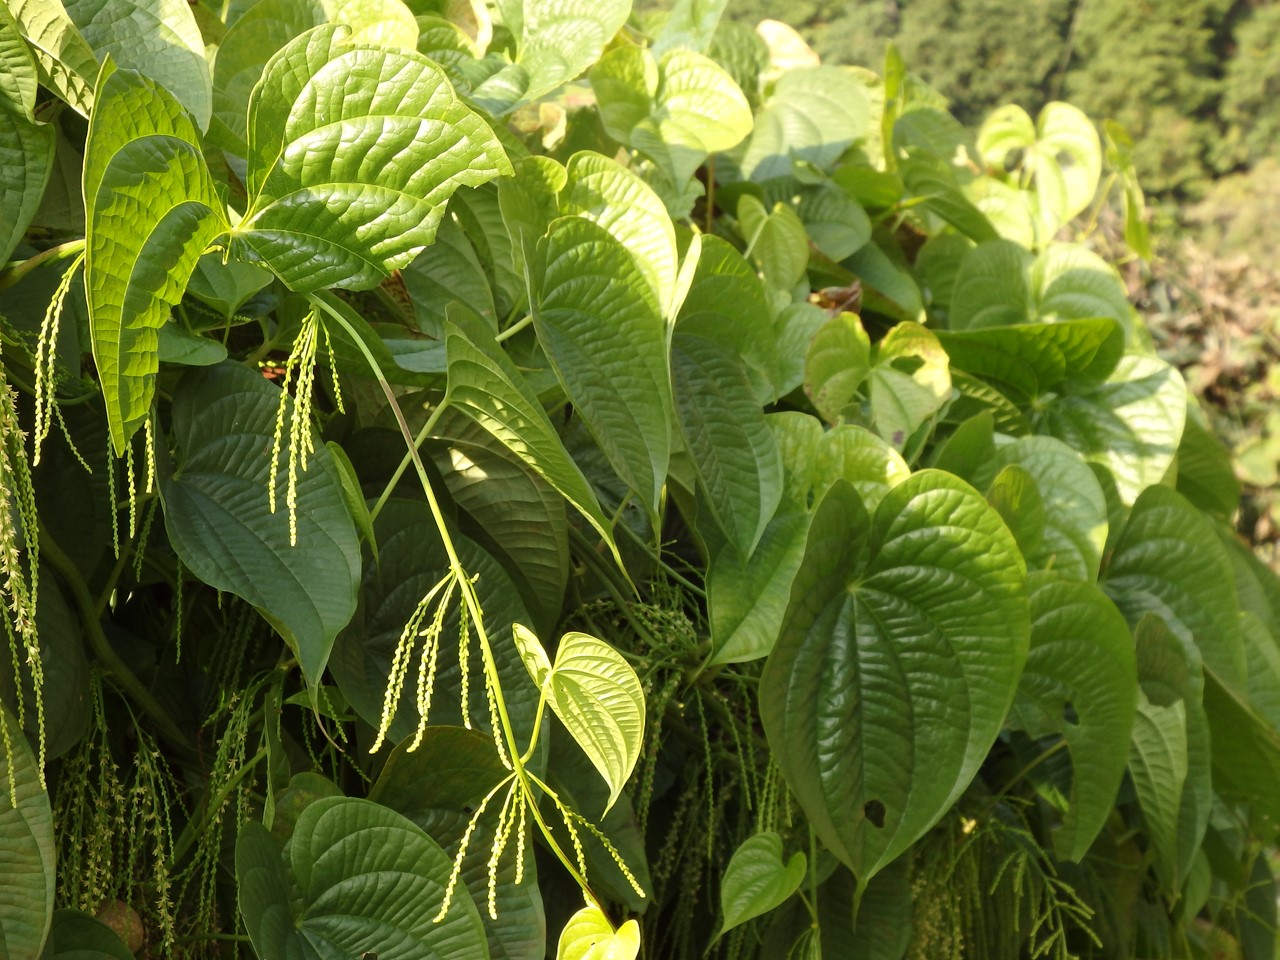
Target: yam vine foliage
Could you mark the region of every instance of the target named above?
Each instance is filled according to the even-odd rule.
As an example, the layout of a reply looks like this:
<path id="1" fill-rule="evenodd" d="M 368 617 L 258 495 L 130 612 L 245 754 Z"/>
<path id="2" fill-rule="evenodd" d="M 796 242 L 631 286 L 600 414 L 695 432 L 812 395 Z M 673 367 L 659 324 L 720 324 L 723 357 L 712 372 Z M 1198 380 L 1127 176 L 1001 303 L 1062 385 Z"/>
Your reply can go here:
<path id="1" fill-rule="evenodd" d="M 12 0 L 0 8 L 0 370 L 0 550 L 9 656 L 0 659 L 0 957 L 255 957 L 532 959 L 1275 956 L 1273 853 L 1280 822 L 1280 583 L 1231 532 L 1240 488 L 1175 369 L 1158 358 L 1115 270 L 1087 246 L 1101 206 L 1123 203 L 1131 248 L 1145 254 L 1141 198 L 1122 133 L 1055 101 L 1034 118 L 1010 105 L 966 131 L 891 51 L 880 72 L 822 65 L 779 23 L 754 32 L 719 22 L 724 0 L 687 0 L 640 24 L 624 0 Z"/>

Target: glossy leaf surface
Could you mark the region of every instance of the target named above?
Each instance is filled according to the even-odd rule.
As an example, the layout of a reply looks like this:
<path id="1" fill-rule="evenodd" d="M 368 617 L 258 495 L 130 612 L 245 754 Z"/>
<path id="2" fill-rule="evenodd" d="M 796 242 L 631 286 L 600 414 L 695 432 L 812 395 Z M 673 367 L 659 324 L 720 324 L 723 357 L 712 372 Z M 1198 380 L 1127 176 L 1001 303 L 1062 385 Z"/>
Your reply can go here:
<path id="1" fill-rule="evenodd" d="M 452 866 L 440 847 L 410 821 L 388 808 L 369 801 L 343 797 L 329 797 L 315 800 L 300 814 L 290 842 L 284 852 L 265 827 L 253 822 L 242 826 L 235 855 L 241 914 L 258 955 L 313 957 L 355 955 L 370 952 L 413 960 L 471 960 L 488 955 L 482 922 L 468 892 L 455 889 L 449 911 L 439 923 L 434 923 Z"/>
<path id="2" fill-rule="evenodd" d="M 977 493 L 955 477 L 923 470 L 890 490 L 871 515 L 848 484 L 836 484 L 817 511 L 780 638 L 762 677 L 760 703 L 766 733 L 787 778 L 823 842 L 860 877 L 869 880 L 934 824 L 972 779 L 1002 725 L 1026 657 L 1029 623 L 1021 557 L 1003 522 Z"/>

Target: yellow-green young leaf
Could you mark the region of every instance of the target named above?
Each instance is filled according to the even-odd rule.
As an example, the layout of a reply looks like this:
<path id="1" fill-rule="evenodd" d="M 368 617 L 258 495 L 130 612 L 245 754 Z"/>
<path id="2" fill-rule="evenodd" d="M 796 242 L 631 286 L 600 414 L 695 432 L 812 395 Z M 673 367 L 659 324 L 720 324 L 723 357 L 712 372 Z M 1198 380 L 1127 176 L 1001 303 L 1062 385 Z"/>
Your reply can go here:
<path id="1" fill-rule="evenodd" d="M 999 516 L 974 489 L 950 474 L 924 469 L 888 491 L 872 513 L 846 481 L 832 485 L 815 514 L 780 635 L 760 680 L 760 709 L 765 733 L 787 780 L 822 842 L 865 883 L 920 838 L 952 805 L 973 779 L 1003 726 L 1026 657 L 1030 627 L 1023 560 Z"/>
<path id="2" fill-rule="evenodd" d="M 40 69 L 41 82 L 83 116 L 89 116 L 93 101 L 95 80 L 99 67 L 95 54 L 68 15 L 61 0 L 9 0 L 8 6 Z"/>
<path id="3" fill-rule="evenodd" d="M 689 179 L 710 154 L 728 150 L 740 143 L 751 130 L 753 122 L 749 103 L 730 75 L 711 59 L 690 50 L 673 49 L 656 61 L 650 51 L 634 46 L 620 46 L 607 53 L 589 73 L 606 131 L 617 140 L 640 151 L 657 163 L 677 185 Z"/>
<path id="4" fill-rule="evenodd" d="M 210 73 L 205 54 L 205 44 L 191 7 L 183 0 L 62 0 L 67 13 L 99 61 L 110 59 L 120 67 L 142 72 L 158 85 L 164 88 L 190 112 L 202 130 L 208 127 L 212 106 Z"/>
<path id="5" fill-rule="evenodd" d="M 0 955 L 9 958 L 39 958 L 50 927 L 54 904 L 55 882 L 55 853 L 53 819 L 48 795 L 42 783 L 35 758 L 19 724 L 4 705 L 0 703 L 0 721 L 5 736 L 0 740 L 0 877 L 4 877 L 0 899 Z"/>
<path id="6" fill-rule="evenodd" d="M 583 907 L 571 918 L 562 931 L 557 948 L 556 960 L 636 960 L 640 947 L 640 929 L 636 920 L 628 920 L 616 932 L 599 907 Z"/>
<path id="7" fill-rule="evenodd" d="M 552 669 L 551 663 L 544 647 L 533 632 L 522 624 L 516 622 L 513 626 L 513 639 L 522 661 L 535 685 L 542 690 Z"/>
<path id="8" fill-rule="evenodd" d="M 545 674 L 540 685 L 552 710 L 595 766 L 611 789 L 606 812 L 618 798 L 637 761 L 643 742 L 645 715 L 644 693 L 636 673 L 623 657 L 604 641 L 582 633 L 571 632 L 562 636 L 551 671 Z M 536 682 L 545 669 L 546 655 L 529 632 L 522 628 L 517 632 L 522 658 Z"/>
<path id="9" fill-rule="evenodd" d="M 984 123 L 979 133 L 977 146 L 989 168 L 1004 169 L 1011 154 L 1018 150 L 1020 157 L 1016 169 L 1025 173 L 1033 190 L 1042 241 L 1050 239 L 1061 225 L 1084 210 L 1094 198 L 1101 171 L 1101 146 L 1097 132 L 1092 123 L 1080 110 L 1066 103 L 1052 102 L 1044 106 L 1035 125 L 1020 107 L 1010 105 L 999 108 Z"/>
<path id="10" fill-rule="evenodd" d="M 742 234 L 747 245 L 747 256 L 756 262 L 766 283 L 789 294 L 804 278 L 809 259 L 809 241 L 804 225 L 796 211 L 789 204 L 776 203 L 770 211 L 755 197 L 745 193 L 738 202 L 737 213 Z"/>
<path id="11" fill-rule="evenodd" d="M 83 185 L 87 225 L 85 275 L 93 353 L 104 395 L 112 441 L 118 454 L 150 413 L 159 364 L 159 331 L 180 299 L 194 267 L 207 246 L 227 228 L 224 211 L 205 163 L 191 117 L 168 92 L 141 74 L 117 68 L 108 60 L 100 74 L 86 144 Z"/>
<path id="12" fill-rule="evenodd" d="M 541 269 L 531 270 L 535 283 L 533 312 L 537 336 L 568 396 L 616 472 L 635 493 L 657 529 L 659 498 L 667 473 L 671 451 L 670 427 L 674 418 L 666 329 L 654 291 L 626 247 L 603 227 L 583 217 L 564 217 L 553 222 L 540 248 Z"/>
<path id="13" fill-rule="evenodd" d="M 782 859 L 783 845 L 780 836 L 773 832 L 764 832 L 751 837 L 742 843 L 734 853 L 726 869 L 721 887 L 722 933 L 778 907 L 793 895 L 803 881 L 807 870 L 807 859 L 804 853 L 797 852 L 784 864 Z"/>
<path id="14" fill-rule="evenodd" d="M 597 153 L 584 151 L 571 156 L 566 169 L 567 179 L 560 194 L 560 212 L 567 215 L 583 216 L 607 230 L 630 254 L 649 283 L 665 317 L 671 313 L 679 268 L 674 225 L 662 201 L 649 185 L 618 163 Z"/>
<path id="15" fill-rule="evenodd" d="M 605 47 L 624 25 L 631 11 L 631 0 L 593 0 L 589 3 L 578 0 L 499 0 L 504 25 L 516 42 L 514 62 L 507 64 L 473 90 L 472 99 L 495 115 L 506 113 L 523 103 L 533 101 L 580 74 L 599 58 Z"/>
<path id="16" fill-rule="evenodd" d="M 331 286 L 363 290 L 377 285 L 395 269 L 405 266 L 434 238 L 446 202 L 460 186 L 479 186 L 512 169 L 490 126 L 459 100 L 441 68 L 417 53 L 349 42 L 347 26 L 322 25 L 296 37 L 270 59 L 249 99 L 247 144 L 249 209 L 233 234 L 233 249 L 241 258 L 262 261 L 290 287 L 303 292 Z"/>

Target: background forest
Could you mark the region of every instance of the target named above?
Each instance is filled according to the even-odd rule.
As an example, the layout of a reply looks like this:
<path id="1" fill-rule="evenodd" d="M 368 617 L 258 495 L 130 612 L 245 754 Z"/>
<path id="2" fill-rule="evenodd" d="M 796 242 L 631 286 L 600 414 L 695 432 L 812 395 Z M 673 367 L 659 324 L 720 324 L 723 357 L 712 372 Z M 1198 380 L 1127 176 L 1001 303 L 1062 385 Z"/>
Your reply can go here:
<path id="1" fill-rule="evenodd" d="M 1125 272 L 1132 299 L 1146 314 L 1164 356 L 1179 365 L 1206 406 L 1218 433 L 1232 444 L 1246 495 L 1239 525 L 1273 566 L 1277 566 L 1277 462 L 1280 458 L 1280 161 L 1280 4 L 1269 0 L 794 0 L 783 7 L 773 0 L 741 0 L 730 5 L 725 16 L 753 26 L 763 18 L 783 18 L 807 40 L 824 63 L 878 67 L 892 41 L 916 75 L 947 98 L 949 111 L 974 129 L 1000 103 L 1019 103 L 1033 115 L 1052 99 L 1065 98 L 1090 116 L 1118 121 L 1133 138 L 1133 159 L 1152 209 L 1157 261 L 1132 261 Z M 1111 225 L 1103 222 L 1100 243 Z"/>

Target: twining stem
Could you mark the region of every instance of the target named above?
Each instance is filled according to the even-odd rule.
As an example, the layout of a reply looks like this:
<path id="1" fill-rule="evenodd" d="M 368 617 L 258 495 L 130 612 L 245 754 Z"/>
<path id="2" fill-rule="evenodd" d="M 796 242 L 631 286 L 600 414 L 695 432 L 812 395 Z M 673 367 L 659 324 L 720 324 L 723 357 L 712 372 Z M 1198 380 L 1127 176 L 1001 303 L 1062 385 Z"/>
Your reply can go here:
<path id="1" fill-rule="evenodd" d="M 462 598 L 467 607 L 476 630 L 487 680 L 492 691 L 513 772 L 521 787 L 532 800 L 534 793 L 515 735 L 500 683 L 499 674 L 483 619 L 483 611 L 473 584 L 458 556 L 440 507 L 413 436 L 392 390 L 375 357 L 357 332 L 340 312 L 322 297 L 312 295 L 308 299 L 336 321 L 358 347 L 383 392 L 396 419 L 444 546 L 452 570 L 457 579 Z M 583 875 L 559 845 L 535 802 L 529 802 L 529 806 L 534 819 L 553 853 L 593 905 L 604 910 Z"/>
<path id="2" fill-rule="evenodd" d="M 168 743 L 182 754 L 189 757 L 195 753 L 194 746 L 167 712 L 118 655 L 105 635 L 94 600 L 78 568 L 53 539 L 42 524 L 39 529 L 40 556 L 49 562 L 69 589 L 83 625 L 92 651 L 119 688 L 155 723 L 158 732 Z"/>
<path id="3" fill-rule="evenodd" d="M 1068 740 L 1062 738 L 1039 754 L 1023 767 L 992 795 L 992 801 L 999 800 L 1014 786 L 1022 780 L 1032 770 L 1057 753 L 1068 747 Z"/>
<path id="4" fill-rule="evenodd" d="M 54 263 L 80 254 L 85 248 L 86 242 L 84 238 L 63 243 L 50 248 L 22 261 L 13 261 L 7 264 L 0 273 L 0 289 L 5 289 L 18 283 L 28 274 L 48 263 Z"/>
<path id="5" fill-rule="evenodd" d="M 412 460 L 411 454 L 407 452 L 385 486 L 383 491 L 370 512 L 370 521 L 375 520 L 383 507 L 402 477 Z M 416 452 L 430 435 L 438 420 L 446 408 L 446 404 L 440 403 L 433 411 L 417 435 L 410 441 L 413 445 L 412 449 Z"/>

